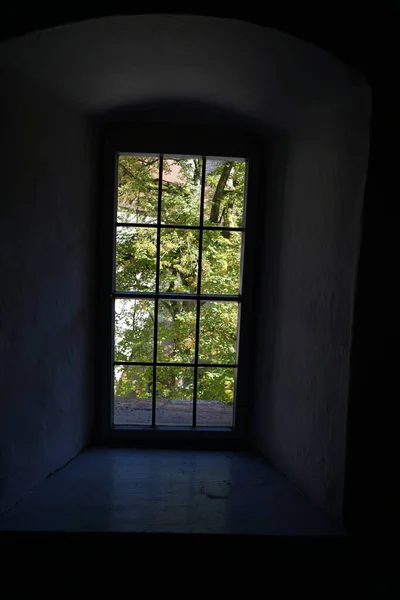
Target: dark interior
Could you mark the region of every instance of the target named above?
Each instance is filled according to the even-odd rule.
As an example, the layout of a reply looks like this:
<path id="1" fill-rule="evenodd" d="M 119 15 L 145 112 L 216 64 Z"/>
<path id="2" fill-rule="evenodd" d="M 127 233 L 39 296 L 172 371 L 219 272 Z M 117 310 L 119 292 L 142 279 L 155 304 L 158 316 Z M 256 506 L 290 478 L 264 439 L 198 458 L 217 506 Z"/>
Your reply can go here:
<path id="1" fill-rule="evenodd" d="M 390 59 L 393 39 L 388 32 L 383 42 L 332 6 L 328 16 L 310 19 L 246 13 L 172 14 L 39 14 L 23 20 L 13 11 L 2 21 L 0 50 L 2 135 L 0 173 L 2 185 L 0 335 L 0 545 L 19 552 L 39 544 L 109 550 L 133 543 L 139 547 L 178 544 L 256 546 L 306 546 L 344 550 L 352 543 L 385 535 L 385 459 L 390 436 L 383 424 L 386 402 L 395 396 L 395 357 L 394 228 L 390 202 L 393 197 L 394 152 L 381 152 L 395 121 Z M 118 124 L 150 131 L 164 126 L 213 132 L 222 126 L 257 140 L 260 180 L 254 198 L 259 219 L 256 247 L 259 303 L 254 316 L 251 350 L 253 370 L 246 401 L 246 425 L 236 437 L 169 433 L 153 437 L 132 432 L 107 435 L 105 424 L 104 368 L 101 350 L 103 244 L 104 179 L 102 153 L 105 132 Z M 156 511 L 179 514 L 180 521 L 152 528 L 152 512 L 114 521 L 104 516 L 117 499 L 125 498 L 118 514 L 129 514 L 129 494 L 155 500 Z M 73 486 L 85 481 L 85 468 L 100 475 L 82 484 L 83 512 L 65 500 Z M 364 8 L 365 23 L 390 27 L 390 15 L 381 7 L 376 15 Z M 179 469 L 192 474 L 196 492 L 189 497 L 188 484 L 174 478 Z M 96 491 L 104 499 L 90 521 L 90 496 Z M 260 486 L 250 502 L 250 488 L 265 480 L 271 487 L 271 497 Z M 154 489 L 143 484 L 141 464 L 147 465 L 146 478 L 154 476 Z M 175 506 L 191 506 L 185 531 L 183 514 Z M 163 474 L 170 473 L 174 486 L 166 489 Z M 223 523 L 216 502 L 222 502 Z M 195 529 L 204 516 L 204 529 Z M 170 492 L 172 501 L 161 509 Z M 293 522 L 284 515 L 298 515 Z"/>

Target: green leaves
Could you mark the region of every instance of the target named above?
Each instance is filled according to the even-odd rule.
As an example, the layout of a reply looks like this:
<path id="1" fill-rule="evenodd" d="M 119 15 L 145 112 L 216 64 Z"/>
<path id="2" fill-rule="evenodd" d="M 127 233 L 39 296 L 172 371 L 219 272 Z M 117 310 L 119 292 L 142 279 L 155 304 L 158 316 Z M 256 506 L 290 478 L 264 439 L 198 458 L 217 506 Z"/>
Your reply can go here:
<path id="1" fill-rule="evenodd" d="M 195 230 L 161 229 L 160 256 L 160 291 L 175 293 L 197 293 L 197 288 L 198 259 L 199 241 L 199 232 Z"/>
<path id="2" fill-rule="evenodd" d="M 195 172 L 196 164 L 193 159 L 165 159 L 163 165 L 162 199 L 161 208 L 161 223 L 167 224 L 199 226 L 200 218 L 201 178 L 196 179 Z"/>
<path id="3" fill-rule="evenodd" d="M 236 347 L 237 333 L 238 311 L 238 304 L 233 302 L 206 302 L 201 306 L 200 313 L 199 359 L 200 362 L 209 363 L 231 364 L 236 362 Z"/>
<path id="4" fill-rule="evenodd" d="M 117 217 L 117 221 L 123 223 L 155 223 L 157 219 L 158 195 L 159 159 L 156 157 L 126 156 L 120 155 L 118 161 Z"/>
<path id="5" fill-rule="evenodd" d="M 159 156 L 119 156 L 118 160 L 117 222 L 122 224 L 116 229 L 115 286 L 117 291 L 147 292 L 156 293 L 158 191 L 159 185 Z M 160 229 L 159 291 L 183 294 L 239 294 L 242 244 L 242 232 L 203 230 L 201 290 L 198 290 L 199 231 L 195 229 L 177 229 L 172 227 Z M 185 300 L 160 300 L 158 317 L 157 362 L 172 362 L 170 367 L 156 366 L 157 396 L 161 398 L 183 400 L 193 398 L 194 368 L 174 366 L 174 363 L 194 363 L 196 343 L 196 320 L 197 302 Z M 238 318 L 238 302 L 202 302 L 200 312 L 198 387 L 198 399 L 232 403 L 234 396 L 235 368 L 201 367 L 201 363 L 220 364 L 236 364 L 236 346 Z M 161 224 L 200 227 L 201 188 L 203 159 L 194 157 L 166 157 L 163 162 L 161 216 Z M 204 225 L 211 227 L 242 227 L 246 162 L 237 160 L 207 159 L 204 198 Z M 115 361 L 153 362 L 154 353 L 154 300 L 126 299 L 115 301 Z M 115 389 L 118 396 L 143 398 L 152 397 L 153 367 L 118 366 L 115 371 Z M 142 223 L 148 227 L 122 226 Z"/>
<path id="6" fill-rule="evenodd" d="M 199 367 L 198 372 L 198 399 L 207 401 L 216 400 L 226 403 L 232 402 L 234 398 L 234 389 L 235 373 L 236 369 L 230 368 L 217 368 L 213 369 L 209 368 L 203 368 Z"/>
<path id="7" fill-rule="evenodd" d="M 163 301 L 159 301 L 158 326 L 158 342 L 157 340 L 158 352 L 157 357 L 160 362 L 194 362 L 195 352 L 196 310 L 196 302 L 190 301 Z"/>
<path id="8" fill-rule="evenodd" d="M 116 361 L 150 362 L 153 360 L 154 346 L 154 322 L 155 302 L 151 300 L 125 299 L 115 299 L 115 343 L 114 352 Z"/>
<path id="9" fill-rule="evenodd" d="M 208 231 L 203 231 L 203 253 L 202 268 L 201 293 L 206 294 L 231 294 L 235 295 L 239 293 L 242 232 Z"/>
<path id="10" fill-rule="evenodd" d="M 116 236 L 116 291 L 138 291 L 142 292 L 155 291 L 156 273 L 156 253 L 157 233 L 155 229 L 126 227 L 117 227 Z"/>

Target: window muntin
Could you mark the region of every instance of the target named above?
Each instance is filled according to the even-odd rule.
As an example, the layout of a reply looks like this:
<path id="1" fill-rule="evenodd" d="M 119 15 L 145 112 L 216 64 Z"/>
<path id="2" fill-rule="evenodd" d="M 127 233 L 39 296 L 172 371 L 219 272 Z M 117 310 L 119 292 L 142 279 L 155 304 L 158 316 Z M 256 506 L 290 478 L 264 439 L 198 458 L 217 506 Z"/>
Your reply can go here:
<path id="1" fill-rule="evenodd" d="M 114 304 L 114 424 L 181 426 L 232 426 L 238 366 L 237 345 L 240 318 L 242 261 L 245 225 L 245 182 L 247 174 L 246 159 L 232 158 L 120 153 L 117 157 L 118 176 L 115 229 Z M 134 400 L 138 410 L 122 423 L 115 411 L 128 399 Z M 206 416 L 212 402 L 224 408 L 224 414 L 214 410 L 214 421 Z M 175 403 L 173 411 L 167 411 L 170 402 Z"/>

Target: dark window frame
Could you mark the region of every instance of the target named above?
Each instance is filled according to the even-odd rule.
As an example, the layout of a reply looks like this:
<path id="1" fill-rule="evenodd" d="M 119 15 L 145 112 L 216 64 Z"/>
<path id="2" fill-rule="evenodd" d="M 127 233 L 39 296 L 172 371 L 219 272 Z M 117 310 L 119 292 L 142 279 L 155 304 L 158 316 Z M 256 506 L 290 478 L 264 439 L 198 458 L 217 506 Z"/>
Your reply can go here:
<path id="1" fill-rule="evenodd" d="M 103 129 L 101 142 L 100 175 L 101 191 L 98 234 L 97 341 L 95 428 L 95 439 L 104 440 L 188 439 L 193 440 L 206 438 L 225 439 L 241 438 L 248 433 L 252 391 L 252 366 L 255 361 L 254 353 L 255 349 L 257 303 L 259 299 L 254 292 L 259 257 L 260 223 L 257 217 L 258 195 L 259 162 L 262 149 L 257 139 L 240 131 L 212 126 L 205 128 L 169 125 L 134 123 L 111 124 Z M 117 155 L 137 152 L 145 154 L 185 155 L 244 158 L 248 161 L 246 221 L 245 227 L 228 228 L 237 231 L 245 231 L 246 240 L 242 247 L 242 264 L 238 344 L 238 374 L 234 406 L 234 427 L 182 427 L 160 426 L 122 425 L 113 425 L 113 391 L 114 381 L 112 371 L 114 365 L 113 348 L 113 304 L 116 297 L 140 297 L 154 299 L 155 294 L 143 292 L 134 293 L 114 291 L 114 264 L 115 250 Z M 162 225 L 163 228 L 186 229 L 199 229 L 199 226 L 188 226 Z M 202 231 L 226 229 L 212 226 L 203 226 Z M 209 299 L 224 300 L 225 296 L 206 295 Z M 176 299 L 190 299 L 190 295 L 178 294 Z M 237 302 L 239 295 L 232 295 L 225 298 Z M 195 300 L 201 299 L 201 294 L 195 294 Z"/>

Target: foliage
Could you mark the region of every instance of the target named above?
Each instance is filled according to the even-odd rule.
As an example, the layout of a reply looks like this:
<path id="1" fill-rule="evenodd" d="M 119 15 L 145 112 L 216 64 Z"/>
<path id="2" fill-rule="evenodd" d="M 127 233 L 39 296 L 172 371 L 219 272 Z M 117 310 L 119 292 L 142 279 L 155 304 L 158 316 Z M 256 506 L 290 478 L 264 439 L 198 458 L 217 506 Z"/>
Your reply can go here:
<path id="1" fill-rule="evenodd" d="M 154 292 L 156 283 L 157 234 L 159 159 L 153 156 L 120 156 L 118 166 L 118 195 L 117 222 L 133 225 L 128 227 L 117 227 L 116 244 L 116 290 Z M 178 362 L 193 363 L 195 354 L 196 300 L 159 300 L 158 323 L 157 362 L 170 362 L 171 366 L 157 367 L 157 397 L 192 400 L 194 368 L 174 366 Z M 241 227 L 243 222 L 243 203 L 246 165 L 244 161 L 207 159 L 206 166 L 203 223 L 210 227 Z M 177 157 L 164 160 L 161 207 L 161 224 L 200 226 L 202 159 Z M 184 230 L 169 228 L 161 229 L 160 242 L 159 289 L 166 292 L 179 293 L 197 293 L 198 279 L 199 229 Z M 239 294 L 242 232 L 203 230 L 201 292 L 208 294 Z M 153 361 L 153 348 L 155 300 L 121 299 L 115 303 L 115 360 L 145 362 Z M 238 306 L 236 302 L 205 301 L 200 304 L 199 362 L 229 364 L 236 363 L 236 349 Z M 227 401 L 233 401 L 235 368 L 198 368 L 198 399 Z M 142 366 L 116 367 L 115 389 L 117 396 L 151 397 L 153 368 Z M 147 224 L 153 227 L 134 227 L 135 224 Z"/>

